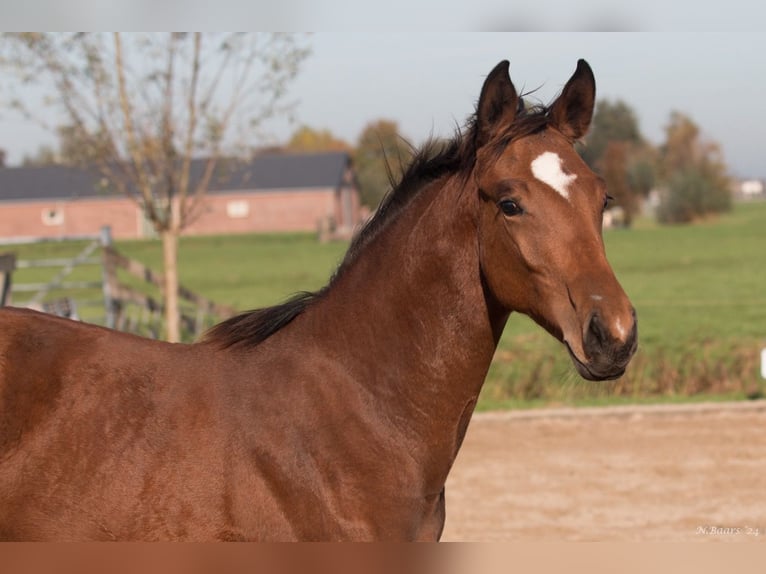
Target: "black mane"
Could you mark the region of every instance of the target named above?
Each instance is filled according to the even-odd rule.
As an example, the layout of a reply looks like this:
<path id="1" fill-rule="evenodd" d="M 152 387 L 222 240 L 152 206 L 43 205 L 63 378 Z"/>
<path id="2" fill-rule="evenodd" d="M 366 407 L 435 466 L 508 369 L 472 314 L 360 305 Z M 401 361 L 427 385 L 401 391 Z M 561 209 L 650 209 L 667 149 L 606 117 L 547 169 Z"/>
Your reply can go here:
<path id="1" fill-rule="evenodd" d="M 352 241 L 342 262 L 326 286 L 315 292 L 300 292 L 279 305 L 245 312 L 224 321 L 212 327 L 203 337 L 202 342 L 216 345 L 222 348 L 238 347 L 243 348 L 254 347 L 285 326 L 323 296 L 357 259 L 365 249 L 425 185 L 447 175 L 456 175 L 467 178 L 471 172 L 476 159 L 476 119 L 474 115 L 468 122 L 465 132 L 458 129 L 452 139 L 446 142 L 430 140 L 416 152 L 397 183 L 392 182 L 392 188 L 385 197 L 371 219 L 365 224 Z M 499 134 L 490 144 L 498 156 L 511 140 L 543 130 L 548 124 L 548 107 L 540 106 L 521 110 L 514 121 L 505 132 Z"/>

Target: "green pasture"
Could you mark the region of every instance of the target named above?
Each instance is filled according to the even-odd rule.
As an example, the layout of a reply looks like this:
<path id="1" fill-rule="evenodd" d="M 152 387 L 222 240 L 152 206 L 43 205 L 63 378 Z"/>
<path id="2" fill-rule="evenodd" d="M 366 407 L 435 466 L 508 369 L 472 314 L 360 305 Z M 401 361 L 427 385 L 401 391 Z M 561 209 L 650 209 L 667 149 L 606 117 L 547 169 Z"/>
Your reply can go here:
<path id="1" fill-rule="evenodd" d="M 763 385 L 759 378 L 759 351 L 766 346 L 766 203 L 737 204 L 731 214 L 689 226 L 660 227 L 647 220 L 638 222 L 633 229 L 605 232 L 608 255 L 618 277 L 636 307 L 639 320 L 639 350 L 625 377 L 610 383 L 589 383 L 578 378 L 562 346 L 524 316 L 512 314 L 498 349 L 483 392 L 480 408 L 545 404 L 598 404 L 604 402 L 707 399 L 713 397 L 740 397 L 762 393 Z M 179 276 L 183 284 L 206 297 L 244 310 L 277 303 L 296 291 L 316 289 L 324 285 L 344 255 L 346 243 L 319 244 L 312 234 L 300 235 L 261 235 L 182 238 Z M 159 270 L 161 251 L 158 241 L 124 241 L 117 244 L 119 250 Z M 79 248 L 69 243 L 28 246 L 0 246 L 0 252 L 15 250 L 20 258 L 65 256 Z M 14 277 L 15 282 L 43 281 L 48 270 L 19 270 Z M 70 276 L 77 281 L 99 276 L 99 267 L 85 267 Z M 94 321 L 104 313 L 97 308 L 81 313 Z"/>
<path id="2" fill-rule="evenodd" d="M 498 406 L 523 402 L 601 403 L 640 400 L 645 397 L 737 397 L 760 394 L 763 384 L 759 379 L 759 352 L 766 344 L 766 203 L 738 204 L 732 213 L 716 219 L 689 226 L 660 226 L 641 220 L 632 230 L 615 230 L 604 233 L 608 256 L 620 281 L 636 307 L 639 321 L 639 350 L 625 376 L 614 383 L 586 383 L 576 375 L 563 349 L 526 317 L 511 316 L 490 372 L 483 397 L 483 406 Z"/>

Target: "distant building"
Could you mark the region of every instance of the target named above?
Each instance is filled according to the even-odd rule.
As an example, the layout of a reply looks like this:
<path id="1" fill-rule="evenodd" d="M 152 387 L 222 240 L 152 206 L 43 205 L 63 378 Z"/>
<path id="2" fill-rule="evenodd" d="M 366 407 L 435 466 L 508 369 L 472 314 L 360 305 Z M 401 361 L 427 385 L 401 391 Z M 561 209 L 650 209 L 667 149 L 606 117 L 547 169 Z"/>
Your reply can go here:
<path id="1" fill-rule="evenodd" d="M 740 196 L 744 198 L 749 198 L 764 197 L 764 183 L 762 180 L 754 179 L 740 181 L 739 183 L 737 191 Z"/>
<path id="2" fill-rule="evenodd" d="M 199 215 L 184 231 L 189 235 L 331 230 L 340 235 L 349 235 L 362 218 L 359 194 L 349 154 L 342 152 L 308 154 L 263 154 L 246 163 L 221 162 L 211 182 Z M 101 226 L 110 224 L 114 236 L 120 238 L 139 238 L 151 236 L 154 232 L 136 204 L 122 195 L 111 190 L 107 180 L 95 172 L 63 166 L 0 168 L 0 238 L 57 237 L 97 234 Z M 192 179 L 199 178 L 204 166 L 204 160 L 194 160 L 192 167 Z"/>

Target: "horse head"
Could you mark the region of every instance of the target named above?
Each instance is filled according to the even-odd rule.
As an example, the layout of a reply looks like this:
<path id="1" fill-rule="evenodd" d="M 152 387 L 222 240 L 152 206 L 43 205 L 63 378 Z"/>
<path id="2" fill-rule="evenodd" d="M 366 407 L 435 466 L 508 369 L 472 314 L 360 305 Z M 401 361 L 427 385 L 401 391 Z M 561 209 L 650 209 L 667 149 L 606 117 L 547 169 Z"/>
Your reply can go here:
<path id="1" fill-rule="evenodd" d="M 552 105 L 543 109 L 525 110 L 508 74 L 508 61 L 501 62 L 488 76 L 482 89 L 475 122 L 476 160 L 473 176 L 478 188 L 479 202 L 478 214 L 480 265 L 486 287 L 505 310 L 525 313 L 566 345 L 577 370 L 585 379 L 600 380 L 617 378 L 623 374 L 637 346 L 637 325 L 635 311 L 607 261 L 602 235 L 602 216 L 609 197 L 603 180 L 588 167 L 575 150 L 574 143 L 585 135 L 592 119 L 595 96 L 595 81 L 590 66 L 581 59 L 574 74 Z"/>

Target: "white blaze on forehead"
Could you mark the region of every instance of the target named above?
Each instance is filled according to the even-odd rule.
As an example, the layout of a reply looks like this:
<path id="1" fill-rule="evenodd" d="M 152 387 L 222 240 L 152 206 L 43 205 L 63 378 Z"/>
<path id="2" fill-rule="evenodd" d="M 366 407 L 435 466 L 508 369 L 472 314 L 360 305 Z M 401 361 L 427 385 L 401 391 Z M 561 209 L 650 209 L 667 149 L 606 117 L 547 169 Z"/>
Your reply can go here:
<path id="1" fill-rule="evenodd" d="M 548 185 L 556 191 L 563 197 L 569 199 L 568 186 L 578 177 L 574 174 L 565 174 L 562 168 L 562 161 L 559 155 L 553 152 L 546 151 L 533 160 L 531 164 L 532 174 L 539 180 Z"/>

